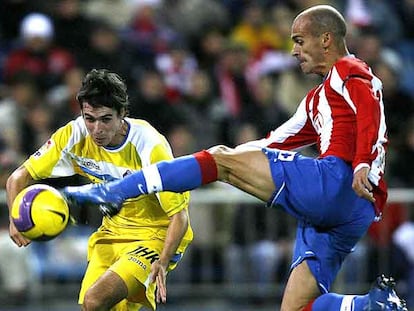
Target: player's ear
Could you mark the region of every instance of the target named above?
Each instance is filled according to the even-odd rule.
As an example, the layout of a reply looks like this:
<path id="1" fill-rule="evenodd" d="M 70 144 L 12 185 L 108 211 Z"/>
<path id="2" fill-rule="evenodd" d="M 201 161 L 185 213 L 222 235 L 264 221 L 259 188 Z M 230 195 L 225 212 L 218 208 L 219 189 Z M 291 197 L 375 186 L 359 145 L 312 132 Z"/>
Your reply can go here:
<path id="1" fill-rule="evenodd" d="M 321 39 L 322 47 L 325 49 L 327 49 L 332 43 L 333 38 L 332 33 L 328 32 L 326 32 L 321 35 Z"/>

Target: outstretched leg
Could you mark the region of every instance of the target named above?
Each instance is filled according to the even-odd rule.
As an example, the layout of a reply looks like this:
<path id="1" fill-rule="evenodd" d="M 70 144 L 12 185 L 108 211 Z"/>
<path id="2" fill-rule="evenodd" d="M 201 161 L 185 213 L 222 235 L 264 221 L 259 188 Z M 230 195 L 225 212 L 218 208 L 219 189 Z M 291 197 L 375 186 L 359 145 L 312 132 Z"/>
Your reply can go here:
<path id="1" fill-rule="evenodd" d="M 182 192 L 194 189 L 206 184 L 219 180 L 230 184 L 262 200 L 267 201 L 273 193 L 275 189 L 269 165 L 269 161 L 260 149 L 253 150 L 239 150 L 221 146 L 217 146 L 207 151 L 203 151 L 190 155 L 181 157 L 168 161 L 163 161 L 144 168 L 120 180 L 97 185 L 92 185 L 77 187 L 68 187 L 62 190 L 66 197 L 71 198 L 80 203 L 88 202 L 98 204 L 114 203 L 115 206 L 120 206 L 124 200 L 146 194 L 163 191 Z"/>

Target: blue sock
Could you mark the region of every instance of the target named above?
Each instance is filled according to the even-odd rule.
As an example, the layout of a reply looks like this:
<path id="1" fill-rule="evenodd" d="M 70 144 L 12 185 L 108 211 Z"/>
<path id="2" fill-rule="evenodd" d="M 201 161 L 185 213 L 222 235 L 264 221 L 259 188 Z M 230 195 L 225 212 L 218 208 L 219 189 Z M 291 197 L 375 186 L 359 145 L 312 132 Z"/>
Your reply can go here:
<path id="1" fill-rule="evenodd" d="M 194 189 L 202 185 L 203 181 L 200 164 L 195 155 L 189 155 L 167 161 L 163 161 L 145 168 L 142 170 L 129 175 L 123 179 L 107 183 L 109 191 L 117 192 L 125 199 L 138 196 L 144 194 L 163 191 L 182 192 Z"/>

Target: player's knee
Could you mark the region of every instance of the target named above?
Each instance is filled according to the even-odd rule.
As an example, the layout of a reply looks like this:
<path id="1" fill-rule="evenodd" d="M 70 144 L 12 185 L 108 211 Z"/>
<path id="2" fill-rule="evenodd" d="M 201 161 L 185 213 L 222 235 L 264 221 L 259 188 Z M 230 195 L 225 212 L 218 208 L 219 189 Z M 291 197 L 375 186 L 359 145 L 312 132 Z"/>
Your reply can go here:
<path id="1" fill-rule="evenodd" d="M 224 181 L 228 181 L 230 172 L 231 170 L 231 163 L 233 163 L 232 157 L 233 157 L 235 153 L 233 148 L 228 147 L 224 145 L 218 145 L 208 149 L 209 154 L 210 153 L 214 160 L 217 167 L 217 172 L 218 180 Z"/>
<path id="2" fill-rule="evenodd" d="M 228 147 L 224 145 L 217 145 L 208 149 L 208 152 L 214 157 L 218 155 L 220 155 L 231 154 L 231 153 L 233 150 L 233 148 Z"/>
<path id="3" fill-rule="evenodd" d="M 234 148 L 231 148 L 227 146 L 223 145 L 217 145 L 207 150 L 211 155 L 214 159 L 215 161 L 218 166 L 224 165 L 225 167 L 227 162 L 232 161 L 232 159 L 237 153 Z"/>
<path id="4" fill-rule="evenodd" d="M 89 291 L 90 292 L 86 292 L 82 306 L 82 311 L 101 311 L 108 310 L 109 308 L 110 307 L 105 305 L 101 298 L 95 295 Z"/>

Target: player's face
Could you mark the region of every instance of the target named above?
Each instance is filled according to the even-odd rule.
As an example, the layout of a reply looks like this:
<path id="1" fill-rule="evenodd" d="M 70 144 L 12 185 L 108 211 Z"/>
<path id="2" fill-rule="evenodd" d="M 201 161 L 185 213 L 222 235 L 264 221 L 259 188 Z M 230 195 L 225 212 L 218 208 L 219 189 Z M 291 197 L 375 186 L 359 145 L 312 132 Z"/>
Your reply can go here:
<path id="1" fill-rule="evenodd" d="M 114 109 L 107 107 L 103 106 L 99 107 L 93 107 L 87 103 L 83 103 L 83 107 L 82 112 L 88 132 L 95 143 L 99 146 L 116 146 L 122 143 L 124 139 L 126 133 L 125 124 L 123 121 L 123 116 L 120 116 Z"/>
<path id="2" fill-rule="evenodd" d="M 302 71 L 306 74 L 313 73 L 318 74 L 323 76 L 325 74 L 324 69 L 325 68 L 324 51 L 322 36 L 314 36 L 310 31 L 311 26 L 307 18 L 305 17 L 300 17 L 294 22 L 292 26 L 291 37 L 294 43 L 292 51 L 292 55 L 298 60 Z"/>

